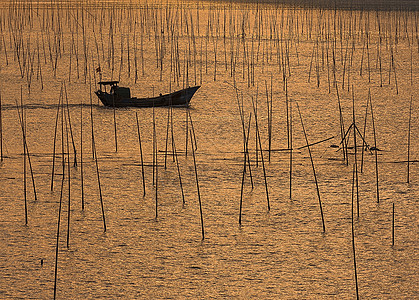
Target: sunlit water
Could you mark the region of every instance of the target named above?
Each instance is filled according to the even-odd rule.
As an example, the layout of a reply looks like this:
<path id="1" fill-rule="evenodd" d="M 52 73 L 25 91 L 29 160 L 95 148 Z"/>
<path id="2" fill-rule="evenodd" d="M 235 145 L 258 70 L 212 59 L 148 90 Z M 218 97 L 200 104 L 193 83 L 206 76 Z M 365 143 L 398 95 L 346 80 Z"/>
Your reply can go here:
<path id="1" fill-rule="evenodd" d="M 359 174 L 359 208 L 355 194 L 354 221 L 356 259 L 360 298 L 414 299 L 418 294 L 418 134 L 417 101 L 418 59 L 417 12 L 333 11 L 270 6 L 150 5 L 129 8 L 98 3 L 98 9 L 91 6 L 3 8 L 0 62 L 4 161 L 0 164 L 0 219 L 1 257 L 0 298 L 51 299 L 53 295 L 58 214 L 62 177 L 62 141 L 67 154 L 67 135 L 69 140 L 71 180 L 64 176 L 58 258 L 57 299 L 129 298 L 274 298 L 276 299 L 356 298 L 351 226 L 352 174 L 354 150 L 349 148 L 349 165 L 344 162 L 341 150 L 330 146 L 340 144 L 340 118 L 334 77 L 337 83 L 346 131 L 352 122 L 352 94 L 355 102 L 355 123 L 362 134 L 369 89 L 371 94 L 378 151 L 379 185 L 379 204 L 376 193 L 375 151 L 365 151 L 363 158 L 363 172 Z M 158 155 L 157 196 L 153 181 L 153 109 L 116 109 L 117 146 L 114 134 L 114 110 L 100 104 L 93 93 L 100 74 L 94 70 L 100 66 L 103 79 L 119 80 L 137 96 L 155 95 L 194 85 L 201 85 L 189 109 L 197 142 L 196 163 L 205 234 L 202 238 L 196 177 L 190 136 L 186 155 L 187 108 L 173 108 L 173 130 L 185 200 L 183 205 L 177 165 L 172 156 L 171 129 L 167 130 L 168 108 L 155 108 Z M 249 148 L 254 188 L 248 171 L 245 177 L 243 195 L 242 226 L 238 222 L 243 168 L 243 133 L 238 104 L 243 105 L 246 131 L 251 113 Z M 22 100 L 25 108 L 27 141 L 36 189 L 36 202 L 28 161 L 26 165 L 28 222 L 25 226 L 24 170 L 22 136 L 16 105 Z M 57 107 L 60 99 L 68 100 L 64 121 L 70 116 L 72 132 L 77 153 L 77 167 L 73 166 L 74 157 L 69 126 L 62 123 L 62 113 L 58 114 L 54 184 L 51 193 L 51 179 Z M 297 109 L 298 102 L 309 143 L 327 140 L 311 147 L 320 193 L 326 229 L 324 234 L 312 167 Z M 293 161 L 290 199 L 290 154 L 288 150 L 284 65 L 292 126 Z M 100 182 L 107 229 L 104 233 L 97 173 L 92 153 L 91 100 Z M 252 100 L 256 103 L 270 207 L 268 212 L 263 166 L 260 151 L 256 156 L 256 127 Z M 145 168 L 146 196 L 143 192 L 136 114 L 139 120 Z M 272 99 L 272 151 L 269 158 L 267 99 Z M 368 108 L 365 138 L 369 146 L 374 146 L 371 112 Z M 407 171 L 409 111 L 411 97 L 410 183 L 406 183 Z M 392 210 L 395 205 L 395 243 L 392 247 Z M 67 245 L 68 205 L 71 199 L 69 249 Z M 83 159 L 84 212 L 81 193 L 81 154 Z M 357 159 L 360 172 L 362 147 L 358 147 Z M 167 132 L 169 155 L 165 156 Z"/>

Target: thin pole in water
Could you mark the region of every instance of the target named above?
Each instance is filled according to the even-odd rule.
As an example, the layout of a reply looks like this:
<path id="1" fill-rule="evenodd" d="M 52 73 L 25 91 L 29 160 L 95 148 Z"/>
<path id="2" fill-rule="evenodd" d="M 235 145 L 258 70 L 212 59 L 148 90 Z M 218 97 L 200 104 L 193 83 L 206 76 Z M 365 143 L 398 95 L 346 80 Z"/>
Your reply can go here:
<path id="1" fill-rule="evenodd" d="M 245 130 L 243 127 L 244 141 L 244 155 L 243 170 L 242 174 L 241 191 L 240 199 L 239 212 L 239 225 L 241 225 L 242 213 L 243 191 L 244 193 L 244 182 L 246 170 L 247 156 L 248 155 L 247 150 L 247 145 L 248 137 L 250 132 L 251 118 L 252 115 L 250 113 L 249 119 L 247 135 L 247 138 L 246 135 Z M 253 180 L 252 182 L 252 189 L 253 187 Z M 250 167 L 249 170 L 250 172 Z"/>
<path id="2" fill-rule="evenodd" d="M 193 135 L 193 136 L 191 134 L 191 144 L 194 145 L 196 151 L 197 149 L 197 143 L 194 127 L 192 118 L 189 110 L 188 109 L 189 118 L 190 122 Z M 192 139 L 193 138 L 193 141 Z"/>
<path id="3" fill-rule="evenodd" d="M 338 103 L 338 106 L 340 119 L 340 123 L 341 141 L 342 146 L 343 160 L 347 162 L 345 163 L 348 165 L 347 147 L 346 143 L 345 134 L 344 123 L 342 109 L 339 93 L 338 89 L 337 84 L 335 85 Z"/>
<path id="4" fill-rule="evenodd" d="M 89 78 L 90 96 L 90 112 L 91 130 L 91 138 L 92 156 L 93 160 L 95 156 L 94 143 L 94 128 L 93 111 L 93 105 L 92 98 L 91 93 L 92 95 L 91 84 L 91 80 L 90 71 L 89 74 Z"/>
<path id="5" fill-rule="evenodd" d="M 106 231 L 106 224 L 104 208 L 102 193 L 101 185 L 100 180 L 99 170 L 98 163 L 97 155 L 95 143 L 94 144 L 94 149 L 95 163 L 96 167 L 98 184 L 100 200 L 102 215 L 104 230 L 105 233 Z"/>
<path id="6" fill-rule="evenodd" d="M 189 109 L 187 108 L 185 108 L 186 125 L 185 134 L 185 157 L 187 157 L 188 153 L 188 141 L 189 133 L 188 126 L 189 122 L 188 119 L 189 113 Z"/>
<path id="7" fill-rule="evenodd" d="M 246 152 L 244 152 L 243 170 L 242 173 L 241 190 L 239 206 L 239 225 L 241 225 L 242 215 L 242 206 L 243 200 L 244 182 L 245 177 L 246 163 Z"/>
<path id="8" fill-rule="evenodd" d="M 250 160 L 250 156 L 249 153 L 248 148 L 250 133 L 250 129 L 251 117 L 252 113 L 250 113 L 247 134 L 246 140 L 244 141 L 245 145 L 245 158 L 247 158 L 249 173 L 251 185 L 252 191 L 254 188 L 254 184 L 253 180 L 252 171 Z M 245 167 L 245 171 L 246 173 L 246 169 Z"/>
<path id="9" fill-rule="evenodd" d="M 307 146 L 307 147 L 309 154 L 313 172 L 314 177 L 316 186 L 317 194 L 318 197 L 320 210 L 322 221 L 323 232 L 325 232 L 325 223 L 324 218 L 322 205 L 318 183 L 315 169 L 311 151 L 304 125 L 302 117 L 298 103 L 296 102 L 299 115 L 303 131 Z"/>
<path id="10" fill-rule="evenodd" d="M 273 108 L 273 93 L 272 88 L 273 90 L 272 76 L 272 72 L 271 75 L 271 82 L 270 89 L 271 91 L 270 103 L 268 103 L 269 107 L 270 107 L 269 112 L 269 126 L 268 130 L 269 134 L 268 133 L 269 139 L 269 163 L 270 161 L 271 152 L 272 136 L 272 126 Z"/>
<path id="11" fill-rule="evenodd" d="M 63 189 L 64 182 L 65 178 L 65 174 L 63 171 L 63 175 L 61 183 L 61 187 L 59 205 L 58 217 L 57 228 L 56 244 L 55 261 L 54 280 L 54 295 L 53 299 L 56 299 L 57 283 L 58 263 L 59 245 L 60 225 L 62 207 Z"/>
<path id="12" fill-rule="evenodd" d="M 28 218 L 27 199 L 27 193 L 26 188 L 27 190 L 26 181 L 26 146 L 25 148 L 26 143 L 25 124 L 23 123 L 24 121 L 24 108 L 23 104 L 22 87 L 21 89 L 21 101 L 22 115 L 21 117 L 18 109 L 18 113 L 21 124 L 22 131 L 23 149 L 23 179 L 24 201 L 25 221 L 25 225 L 28 225 Z"/>
<path id="13" fill-rule="evenodd" d="M 115 95 L 114 93 L 112 98 L 113 100 L 113 111 L 114 127 L 114 133 L 115 147 L 115 151 L 116 153 L 118 149 L 117 136 L 117 126 L 116 117 L 115 100 Z"/>
<path id="14" fill-rule="evenodd" d="M 30 154 L 27 142 L 26 135 L 26 114 L 24 114 L 24 117 L 23 124 L 25 128 L 25 145 L 28 161 L 29 166 L 30 170 L 32 184 L 34 196 L 34 201 L 37 201 L 37 195 L 35 182 L 33 169 L 32 166 Z"/>
<path id="15" fill-rule="evenodd" d="M 64 90 L 66 101 L 67 116 L 69 127 L 70 134 L 72 141 L 73 150 L 74 154 L 74 167 L 77 166 L 77 153 L 75 144 L 73 134 L 72 128 L 70 115 L 68 98 L 67 93 L 66 86 L 64 83 Z"/>
<path id="16" fill-rule="evenodd" d="M 267 179 L 265 165 L 264 161 L 263 152 L 259 130 L 257 117 L 257 113 L 254 101 L 252 96 L 252 102 L 255 118 L 256 136 L 258 137 L 258 141 L 259 147 L 261 154 L 261 159 L 263 171 L 264 181 L 265 185 L 265 189 L 267 201 L 267 208 L 269 212 L 270 210 L 270 206 L 269 193 Z"/>
<path id="17" fill-rule="evenodd" d="M 107 229 L 106 227 L 106 223 L 104 207 L 102 193 L 99 170 L 98 161 L 95 143 L 94 132 L 93 123 L 94 125 L 92 111 L 91 109 L 92 135 L 92 139 L 93 155 L 95 159 L 95 163 L 97 176 L 98 185 L 100 200 L 102 215 L 104 230 L 105 233 Z"/>
<path id="18" fill-rule="evenodd" d="M 355 106 L 354 89 L 352 85 L 352 100 L 353 108 L 352 106 L 353 121 L 352 125 L 353 127 L 353 131 L 354 151 L 355 171 L 356 188 L 357 204 L 357 218 L 359 218 L 359 182 L 358 171 L 357 152 L 357 141 L 356 136 L 357 132 L 357 128 L 355 120 Z"/>
<path id="19" fill-rule="evenodd" d="M 66 133 L 66 139 L 67 155 L 67 159 L 68 185 L 68 199 L 67 220 L 67 238 L 66 240 L 67 244 L 67 249 L 69 249 L 70 233 L 71 210 L 71 176 L 70 161 L 70 157 L 69 136 L 69 129 L 67 123 L 70 121 L 66 118 L 64 118 Z"/>
<path id="20" fill-rule="evenodd" d="M 379 183 L 378 160 L 378 151 L 376 139 L 376 134 L 374 118 L 373 112 L 373 108 L 372 103 L 370 89 L 368 95 L 370 102 L 370 106 L 372 122 L 373 131 L 374 143 L 375 159 L 375 163 L 376 187 L 376 191 L 377 203 L 379 203 Z"/>
<path id="21" fill-rule="evenodd" d="M 177 169 L 178 173 L 179 182 L 181 190 L 183 205 L 185 204 L 185 199 L 183 187 L 181 176 L 180 168 L 179 164 L 178 157 L 176 149 L 175 142 L 173 135 L 173 130 L 172 132 L 172 143 L 174 155 L 176 162 Z"/>
<path id="22" fill-rule="evenodd" d="M 165 171 L 167 168 L 167 159 L 168 143 L 169 135 L 170 117 L 170 107 L 172 106 L 169 106 L 168 109 L 167 120 L 166 129 L 166 133 L 165 150 L 164 161 L 164 165 Z"/>
<path id="23" fill-rule="evenodd" d="M 244 118 L 244 113 L 243 104 L 240 104 L 239 96 L 238 92 L 239 90 L 237 87 L 233 86 L 236 92 L 238 107 L 242 127 L 243 135 L 243 141 L 244 149 L 243 149 L 245 156 L 244 156 L 246 160 L 248 163 L 249 173 L 251 181 L 252 188 L 253 190 L 254 186 L 252 175 L 250 159 L 248 148 L 248 144 L 250 135 L 250 127 L 251 117 L 252 113 L 250 113 L 249 121 L 249 125 L 246 136 L 246 132 Z M 246 173 L 246 163 L 244 166 L 244 173 Z"/>
<path id="24" fill-rule="evenodd" d="M 145 180 L 144 164 L 143 157 L 142 148 L 141 137 L 139 125 L 138 116 L 137 112 L 136 111 L 136 118 L 137 128 L 139 143 L 140 156 L 141 160 L 142 174 L 143 192 L 143 197 L 146 195 Z"/>
<path id="25" fill-rule="evenodd" d="M 392 208 L 392 246 L 394 246 L 395 242 L 395 205 L 393 201 Z"/>
<path id="26" fill-rule="evenodd" d="M 411 132 L 411 118 L 412 108 L 413 96 L 411 95 L 410 105 L 409 112 L 408 131 L 408 136 L 407 155 L 407 183 L 411 182 L 410 181 L 410 150 Z"/>
<path id="27" fill-rule="evenodd" d="M 83 101 L 81 97 L 80 114 L 80 169 L 81 189 L 81 200 L 82 210 L 84 210 L 84 186 L 83 159 Z M 91 94 L 90 92 L 90 96 L 91 98 Z M 90 83 L 89 86 L 91 87 Z"/>
<path id="28" fill-rule="evenodd" d="M 361 162 L 360 171 L 362 174 L 363 170 L 364 160 L 364 156 L 365 148 L 369 146 L 368 145 L 365 141 L 366 135 L 366 128 L 368 112 L 369 104 L 369 99 L 367 99 L 365 115 L 364 121 L 363 134 L 362 152 L 361 153 Z"/>
<path id="29" fill-rule="evenodd" d="M 173 109 L 171 105 L 170 110 L 171 127 L 171 136 L 172 152 L 172 161 L 175 162 L 175 157 L 176 151 L 174 145 L 175 141 L 174 140 L 174 128 L 173 113 Z"/>
<path id="30" fill-rule="evenodd" d="M 3 161 L 3 140 L 2 123 L 2 107 L 1 90 L 0 93 L 0 161 Z"/>
<path id="31" fill-rule="evenodd" d="M 291 201 L 292 197 L 292 178 L 293 156 L 292 131 L 292 101 L 289 100 L 287 95 L 287 102 L 289 106 L 289 198 Z M 287 79 L 286 81 L 286 96 L 287 94 L 288 88 L 287 83 Z"/>
<path id="32" fill-rule="evenodd" d="M 358 283 L 357 272 L 356 257 L 354 235 L 354 216 L 353 218 L 354 212 L 354 195 L 355 175 L 355 164 L 353 167 L 352 185 L 351 202 L 351 222 L 352 242 L 353 257 L 354 267 L 355 282 L 356 288 L 356 296 L 358 300 L 359 298 Z"/>
<path id="33" fill-rule="evenodd" d="M 193 157 L 195 174 L 197 189 L 198 198 L 200 211 L 201 228 L 202 232 L 202 240 L 204 240 L 205 236 L 204 227 L 203 216 L 201 199 L 199 186 L 197 169 L 196 162 L 195 153 L 195 149 L 196 145 L 194 145 L 192 138 L 192 130 L 190 131 L 191 137 L 191 145 Z"/>
<path id="34" fill-rule="evenodd" d="M 154 101 L 153 103 L 153 109 L 152 113 L 153 117 L 152 124 L 153 124 L 153 128 L 152 137 L 153 135 L 152 144 L 152 183 L 154 186 L 155 182 L 155 162 L 156 158 L 155 154 L 156 150 L 156 129 L 155 114 Z"/>
<path id="35" fill-rule="evenodd" d="M 157 147 L 157 138 L 155 141 L 156 147 L 155 164 L 155 219 L 157 222 L 158 214 L 158 164 Z"/>
<path id="36" fill-rule="evenodd" d="M 32 183 L 34 196 L 34 200 L 37 201 L 37 196 L 35 183 L 32 166 L 31 162 L 29 149 L 27 144 L 26 133 L 26 115 L 24 110 L 23 101 L 22 88 L 21 91 L 21 104 L 22 110 L 20 114 L 19 109 L 17 101 L 16 102 L 16 106 L 23 136 L 23 147 L 25 148 L 24 155 L 25 157 L 27 156 L 29 167 L 30 170 Z M 25 184 L 25 189 L 26 191 L 26 182 Z M 25 163 L 26 163 L 26 159 L 25 158 Z M 26 196 L 26 192 L 25 191 L 25 196 Z M 25 171 L 25 175 L 26 177 L 26 173 Z"/>

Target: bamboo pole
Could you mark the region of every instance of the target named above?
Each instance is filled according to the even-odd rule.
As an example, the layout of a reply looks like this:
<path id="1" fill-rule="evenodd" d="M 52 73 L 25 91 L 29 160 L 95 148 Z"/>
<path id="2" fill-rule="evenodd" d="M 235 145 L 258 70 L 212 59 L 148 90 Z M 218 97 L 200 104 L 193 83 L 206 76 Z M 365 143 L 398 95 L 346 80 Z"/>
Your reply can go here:
<path id="1" fill-rule="evenodd" d="M 197 149 L 197 141 L 194 128 L 192 117 L 189 110 L 188 111 L 189 117 L 191 128 L 192 133 L 191 138 L 191 143 L 195 148 L 196 151 Z M 193 137 L 193 141 L 192 139 Z"/>
<path id="2" fill-rule="evenodd" d="M 356 137 L 357 133 L 357 128 L 355 120 L 355 106 L 354 89 L 352 85 L 352 102 L 353 108 L 352 106 L 353 121 L 352 125 L 353 127 L 353 131 L 354 151 L 355 170 L 356 186 L 357 206 L 357 218 L 359 218 L 359 184 L 358 169 L 357 150 L 357 141 Z"/>
<path id="3" fill-rule="evenodd" d="M 142 174 L 143 192 L 143 197 L 145 197 L 146 193 L 145 182 L 145 178 L 144 165 L 142 148 L 141 137 L 139 125 L 138 116 L 136 111 L 136 120 L 138 136 L 139 144 L 140 157 L 141 161 Z"/>
<path id="4" fill-rule="evenodd" d="M 413 97 L 411 94 L 411 97 L 409 109 L 409 115 L 408 128 L 408 132 L 407 151 L 407 183 L 411 182 L 410 181 L 410 151 L 411 133 L 411 121 L 412 109 Z"/>
<path id="5" fill-rule="evenodd" d="M 395 204 L 393 201 L 392 208 L 392 246 L 396 245 L 395 244 Z"/>
<path id="6" fill-rule="evenodd" d="M 342 109 L 338 88 L 337 84 L 335 86 L 337 95 L 339 114 L 340 123 L 341 141 L 342 146 L 343 160 L 347 162 L 346 163 L 348 166 L 348 161 L 347 148 L 346 141 L 344 137 L 345 135 L 344 123 Z"/>
<path id="7" fill-rule="evenodd" d="M 251 189 L 253 190 L 254 188 L 254 184 L 253 180 L 251 163 L 250 158 L 248 147 L 250 135 L 250 128 L 251 118 L 251 114 L 250 112 L 249 118 L 249 122 L 248 127 L 247 136 L 244 142 L 245 150 L 245 152 L 244 152 L 247 158 L 249 173 L 251 185 Z M 244 131 L 244 128 L 243 129 Z M 246 172 L 246 169 L 245 170 Z"/>
<path id="8" fill-rule="evenodd" d="M 63 191 L 65 176 L 65 172 L 63 172 L 63 175 L 61 183 L 60 198 L 59 202 L 58 219 L 57 225 L 56 244 L 55 258 L 54 279 L 54 294 L 53 299 L 55 300 L 56 298 L 57 287 L 58 271 L 58 264 L 59 244 L 60 228 L 60 224 L 62 208 Z"/>
<path id="9" fill-rule="evenodd" d="M 365 140 L 366 132 L 366 128 L 368 112 L 369 104 L 369 100 L 367 97 L 366 108 L 364 120 L 363 135 L 362 151 L 361 154 L 361 163 L 360 170 L 361 174 L 363 172 L 364 158 L 364 153 L 367 146 L 368 148 L 368 144 L 366 144 Z"/>
<path id="10" fill-rule="evenodd" d="M 101 185 L 100 178 L 99 170 L 98 161 L 94 138 L 93 136 L 93 141 L 94 153 L 96 170 L 98 183 L 99 192 L 101 208 L 103 224 L 104 228 L 104 232 L 106 232 L 107 229 L 106 224 L 105 214 L 103 200 Z"/>
<path id="11" fill-rule="evenodd" d="M 315 180 L 316 188 L 319 204 L 320 211 L 321 215 L 322 222 L 323 232 L 325 232 L 325 223 L 324 218 L 322 205 L 319 188 L 316 173 L 314 163 L 312 156 L 310 145 L 308 141 L 307 135 L 305 129 L 302 117 L 298 103 L 299 102 L 296 102 L 299 115 L 303 131 L 304 136 L 306 141 L 306 144 L 309 154 L 312 167 L 314 179 Z"/>
<path id="12" fill-rule="evenodd" d="M 356 291 L 356 296 L 358 300 L 359 298 L 358 280 L 357 271 L 356 257 L 355 244 L 354 223 L 354 191 L 355 171 L 355 164 L 353 168 L 352 184 L 351 203 L 351 223 L 352 243 L 353 256 L 354 270 L 355 283 Z"/>
<path id="13" fill-rule="evenodd" d="M 176 149 L 174 137 L 173 132 L 173 128 L 172 130 L 172 142 L 174 157 L 175 158 L 178 175 L 181 192 L 182 198 L 182 205 L 186 204 L 185 203 L 185 198 L 184 191 L 183 187 L 181 174 L 180 169 L 177 152 Z M 173 125 L 173 122 L 172 123 Z"/>
<path id="14" fill-rule="evenodd" d="M 378 151 L 376 137 L 375 123 L 374 120 L 373 109 L 371 95 L 370 90 L 368 95 L 370 102 L 371 120 L 372 118 L 373 134 L 374 139 L 375 165 L 376 189 L 376 193 L 377 203 L 379 203 L 379 179 L 378 160 Z"/>
<path id="15" fill-rule="evenodd" d="M 2 114 L 2 107 L 1 90 L 0 92 L 0 160 L 2 163 L 3 159 L 3 137 Z"/>
<path id="16" fill-rule="evenodd" d="M 74 167 L 77 166 L 77 152 L 74 140 L 72 128 L 71 123 L 70 113 L 69 106 L 68 98 L 66 88 L 65 82 L 64 85 L 64 90 L 66 101 L 67 116 L 70 135 L 72 142 L 73 149 L 74 155 Z"/>
<path id="17" fill-rule="evenodd" d="M 70 235 L 70 230 L 71 210 L 71 176 L 70 161 L 70 157 L 69 136 L 69 128 L 67 123 L 70 121 L 65 117 L 64 120 L 66 132 L 66 140 L 67 154 L 67 158 L 68 186 L 68 199 L 67 220 L 67 236 L 66 241 L 67 249 L 69 249 Z M 64 130 L 64 128 L 61 129 Z"/>
<path id="18" fill-rule="evenodd" d="M 168 143 L 169 135 L 170 117 L 170 107 L 172 106 L 169 106 L 168 109 L 167 119 L 166 130 L 165 150 L 164 159 L 164 165 L 165 171 L 167 168 L 167 159 Z"/>
<path id="19" fill-rule="evenodd" d="M 197 168 L 195 154 L 196 145 L 194 145 L 192 138 L 192 130 L 190 131 L 191 137 L 191 145 L 193 158 L 194 164 L 195 175 L 197 190 L 199 205 L 200 212 L 201 228 L 202 236 L 202 240 L 204 240 L 205 236 L 204 227 L 204 223 L 203 216 L 201 199 L 199 185 Z"/>
<path id="20" fill-rule="evenodd" d="M 270 206 L 269 193 L 265 165 L 264 159 L 263 152 L 259 130 L 257 117 L 257 113 L 255 103 L 255 101 L 253 101 L 253 97 L 251 98 L 252 102 L 253 110 L 255 116 L 256 136 L 258 137 L 258 141 L 261 157 L 262 166 L 263 170 L 264 181 L 265 185 L 265 189 L 267 201 L 267 208 L 269 212 L 270 210 Z"/>
<path id="21" fill-rule="evenodd" d="M 284 79 L 285 96 L 286 104 L 286 115 L 287 133 L 287 141 L 288 149 L 291 149 L 290 140 L 290 125 L 289 114 L 290 116 L 289 110 L 289 106 L 288 91 L 287 80 L 285 76 Z"/>
<path id="22" fill-rule="evenodd" d="M 396 64 L 394 58 L 393 52 L 393 48 L 391 48 L 391 65 L 393 69 L 394 73 L 395 81 L 396 90 L 396 94 L 398 94 L 399 93 L 397 77 L 396 70 Z"/>
<path id="23" fill-rule="evenodd" d="M 158 216 L 158 163 L 157 146 L 157 138 L 155 141 L 156 146 L 155 159 L 155 219 L 157 222 Z"/>
<path id="24" fill-rule="evenodd" d="M 36 187 L 35 183 L 33 170 L 31 161 L 30 156 L 29 147 L 28 149 L 26 134 L 26 114 L 24 110 L 23 101 L 22 88 L 21 91 L 21 104 L 22 110 L 20 113 L 17 101 L 16 102 L 16 106 L 21 127 L 23 138 L 24 153 L 25 161 L 24 159 L 24 164 L 26 164 L 26 156 L 28 161 L 28 162 L 31 175 L 32 187 L 33 185 L 34 200 L 37 201 L 37 196 Z M 25 198 L 26 196 L 26 178 L 25 180 Z M 26 173 L 25 171 L 25 175 L 26 177 Z"/>
<path id="25" fill-rule="evenodd" d="M 153 118 L 152 122 L 153 126 L 152 135 L 152 183 L 154 186 L 155 182 L 155 173 L 156 157 L 155 153 L 157 152 L 156 141 L 156 127 L 155 114 L 154 101 L 153 103 L 153 108 L 152 112 Z M 154 89 L 152 90 L 154 91 Z M 154 94 L 154 92 L 152 93 Z"/>
<path id="26" fill-rule="evenodd" d="M 172 154 L 172 160 L 174 164 L 175 162 L 175 158 L 176 150 L 174 146 L 175 143 L 174 138 L 174 128 L 173 113 L 173 109 L 174 108 L 170 107 L 170 116 L 171 122 L 170 126 L 171 136 Z"/>
<path id="27" fill-rule="evenodd" d="M 21 101 L 22 115 L 21 117 L 18 109 L 18 113 L 21 125 L 22 132 L 23 150 L 23 182 L 24 202 L 25 220 L 25 224 L 27 227 L 28 223 L 28 215 L 27 198 L 27 194 L 26 175 L 27 171 L 26 162 L 26 154 L 27 156 L 25 144 L 26 146 L 26 138 L 25 127 L 24 120 L 25 122 L 24 111 L 23 100 L 22 91 L 22 87 L 21 90 Z"/>
<path id="28" fill-rule="evenodd" d="M 288 100 L 287 99 L 287 102 L 289 106 L 289 116 L 289 142 L 289 198 L 291 201 L 292 197 L 292 180 L 293 162 L 293 146 L 292 141 L 293 143 L 292 137 L 293 139 L 292 130 L 292 101 Z M 286 94 L 288 94 L 287 92 L 288 88 L 287 83 L 287 79 L 286 82 Z M 287 98 L 288 99 L 288 95 Z"/>
<path id="29" fill-rule="evenodd" d="M 96 158 L 95 157 L 94 142 L 94 129 L 93 110 L 93 102 L 92 97 L 91 80 L 91 76 L 89 71 L 89 92 L 90 106 L 90 110 L 91 136 L 91 143 L 92 159 Z"/>
<path id="30" fill-rule="evenodd" d="M 113 112 L 114 128 L 114 134 L 115 148 L 115 152 L 119 151 L 118 150 L 117 133 L 117 127 L 116 116 L 115 99 L 115 95 L 114 93 L 112 97 L 113 101 Z"/>
<path id="31" fill-rule="evenodd" d="M 85 206 L 84 195 L 84 181 L 83 162 L 83 101 L 82 99 L 84 98 L 81 98 L 80 113 L 80 170 L 81 190 L 81 201 L 82 209 L 83 211 Z"/>
<path id="32" fill-rule="evenodd" d="M 244 183 L 246 170 L 247 154 L 248 154 L 247 149 L 247 143 L 250 131 L 251 120 L 251 116 L 252 116 L 250 113 L 249 120 L 247 134 L 247 138 L 246 135 L 245 130 L 243 126 L 244 142 L 244 150 L 243 154 L 244 154 L 243 168 L 242 177 L 241 188 L 241 192 L 239 206 L 239 225 L 241 225 L 242 221 L 242 205 L 243 201 Z M 252 190 L 253 188 L 253 179 L 252 181 Z"/>
<path id="33" fill-rule="evenodd" d="M 271 78 L 270 93 L 271 91 L 270 103 L 268 103 L 269 111 L 269 123 L 268 132 L 269 142 L 268 140 L 269 146 L 269 157 L 268 161 L 270 162 L 271 154 L 272 134 L 272 126 L 273 108 L 273 83 L 272 72 L 271 74 Z"/>
<path id="34" fill-rule="evenodd" d="M 188 141 L 189 133 L 188 126 L 189 122 L 188 120 L 189 112 L 188 108 L 185 108 L 185 119 L 186 117 L 185 124 L 186 124 L 185 127 L 185 157 L 187 157 L 188 153 Z"/>
<path id="35" fill-rule="evenodd" d="M 104 206 L 102 192 L 100 178 L 99 168 L 97 154 L 95 142 L 94 131 L 94 127 L 93 112 L 92 107 L 93 107 L 92 103 L 91 90 L 91 80 L 90 73 L 89 71 L 90 101 L 90 115 L 91 125 L 92 145 L 92 152 L 95 162 L 97 177 L 99 193 L 101 208 L 103 224 L 105 233 L 107 229 L 106 224 Z"/>
<path id="36" fill-rule="evenodd" d="M 326 138 L 316 142 L 310 143 L 309 146 L 311 146 L 325 142 L 330 140 L 334 138 L 335 138 L 335 136 L 331 136 L 331 137 Z M 296 150 L 300 150 L 307 147 L 307 145 L 303 146 L 301 146 L 297 148 L 296 149 Z"/>
<path id="37" fill-rule="evenodd" d="M 243 135 L 243 141 L 245 158 L 246 158 L 248 163 L 249 173 L 250 176 L 252 189 L 254 188 L 254 186 L 251 167 L 250 157 L 248 149 L 248 145 L 250 136 L 250 123 L 249 123 L 248 132 L 246 137 L 244 115 L 243 102 L 241 105 L 240 103 L 238 91 L 240 90 L 237 87 L 233 86 L 236 92 L 236 96 L 238 107 L 241 123 Z M 251 121 L 251 114 L 250 112 L 249 121 L 250 122 Z M 245 168 L 244 172 L 246 172 L 246 166 L 245 164 Z M 242 99 L 243 101 L 243 96 Z"/>
<path id="38" fill-rule="evenodd" d="M 413 46 L 411 46 L 410 49 L 410 85 L 413 86 Z M 419 45 L 419 40 L 418 43 Z"/>

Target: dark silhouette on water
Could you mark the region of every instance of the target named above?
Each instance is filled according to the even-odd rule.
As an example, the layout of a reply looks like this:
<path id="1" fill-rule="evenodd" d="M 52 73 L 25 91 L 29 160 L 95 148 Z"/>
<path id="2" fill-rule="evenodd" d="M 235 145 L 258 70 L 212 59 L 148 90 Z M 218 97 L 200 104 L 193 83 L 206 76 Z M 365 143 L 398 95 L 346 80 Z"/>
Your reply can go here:
<path id="1" fill-rule="evenodd" d="M 98 83 L 100 88 L 95 93 L 105 106 L 116 107 L 146 107 L 169 106 L 173 105 L 176 106 L 188 106 L 191 99 L 200 86 L 190 87 L 164 95 L 160 94 L 158 97 L 143 98 L 131 97 L 130 88 L 118 86 L 119 81 L 102 81 Z M 106 92 L 106 86 L 110 85 L 110 91 Z M 102 86 L 105 86 L 105 91 L 102 91 Z"/>

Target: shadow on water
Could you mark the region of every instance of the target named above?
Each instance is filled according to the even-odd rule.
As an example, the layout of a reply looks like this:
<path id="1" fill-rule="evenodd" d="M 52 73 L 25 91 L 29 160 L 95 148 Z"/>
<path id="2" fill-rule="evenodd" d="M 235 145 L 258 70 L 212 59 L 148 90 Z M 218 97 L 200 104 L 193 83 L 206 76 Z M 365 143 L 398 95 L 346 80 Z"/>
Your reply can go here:
<path id="1" fill-rule="evenodd" d="M 43 109 L 48 110 L 52 109 L 56 110 L 59 105 L 61 108 L 61 105 L 55 104 L 26 104 L 22 106 L 25 109 Z M 17 106 L 20 110 L 22 107 L 20 104 L 19 106 L 8 104 L 3 104 L 2 106 L 2 110 L 15 110 Z M 68 104 L 68 107 L 90 107 L 90 104 L 82 104 L 78 103 L 80 104 Z M 98 104 L 94 104 L 91 106 L 96 107 L 102 107 L 102 105 Z"/>

